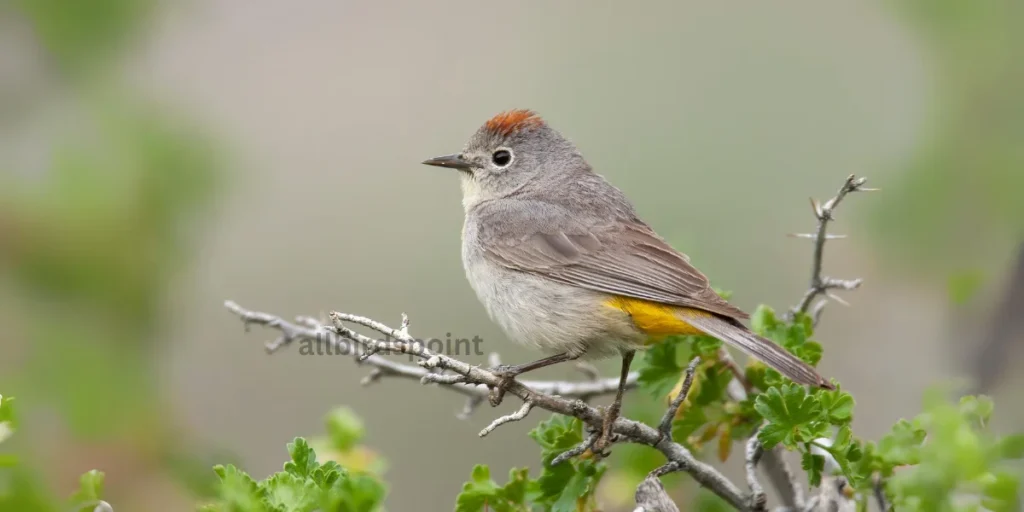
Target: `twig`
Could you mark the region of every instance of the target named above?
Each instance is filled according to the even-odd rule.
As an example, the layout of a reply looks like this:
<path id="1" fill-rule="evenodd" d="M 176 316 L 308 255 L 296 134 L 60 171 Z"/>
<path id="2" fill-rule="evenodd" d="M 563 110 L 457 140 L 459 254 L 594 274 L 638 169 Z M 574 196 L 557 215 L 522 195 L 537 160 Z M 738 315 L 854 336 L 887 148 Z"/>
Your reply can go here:
<path id="1" fill-rule="evenodd" d="M 517 412 L 498 418 L 478 433 L 479 437 L 484 437 L 501 425 L 511 422 L 519 421 L 525 418 L 532 409 L 534 405 L 527 400 Z"/>
<path id="2" fill-rule="evenodd" d="M 664 487 L 658 477 L 652 474 L 645 478 L 639 485 L 635 493 L 635 501 L 637 508 L 632 512 L 679 512 L 679 509 L 668 495 Z"/>
<path id="3" fill-rule="evenodd" d="M 845 304 L 843 300 L 831 292 L 831 290 L 852 290 L 857 288 L 862 284 L 862 279 L 843 280 L 822 276 L 822 266 L 825 242 L 830 239 L 838 238 L 827 233 L 828 223 L 834 219 L 833 214 L 835 209 L 844 198 L 851 192 L 877 190 L 863 187 L 866 178 L 858 178 L 854 175 L 850 175 L 846 180 L 836 195 L 823 204 L 812 198 L 811 203 L 813 212 L 818 222 L 817 229 L 814 234 L 797 234 L 792 236 L 811 239 L 814 243 L 810 284 L 809 289 L 798 303 L 790 312 L 790 316 L 794 316 L 798 313 L 806 313 L 810 312 L 815 323 L 819 320 L 822 309 L 822 302 L 815 306 L 815 301 L 819 296 L 824 295 L 830 299 Z"/>
<path id="4" fill-rule="evenodd" d="M 600 380 L 600 374 L 597 368 L 592 364 L 581 361 L 577 361 L 574 365 L 577 370 L 581 373 L 589 380 Z"/>
<path id="5" fill-rule="evenodd" d="M 668 408 L 665 412 L 659 424 L 659 430 L 664 438 L 672 439 L 672 423 L 682 403 L 686 398 L 692 385 L 695 371 L 701 360 L 699 356 L 695 356 L 690 362 L 685 371 L 685 376 L 684 381 L 678 394 L 671 402 Z"/>
<path id="6" fill-rule="evenodd" d="M 751 496 L 750 507 L 752 511 L 762 511 L 766 510 L 767 502 L 767 497 L 757 478 L 757 466 L 764 452 L 763 446 L 758 438 L 760 428 L 752 434 L 746 445 L 746 450 L 745 463 L 747 482 L 751 492 Z"/>
<path id="7" fill-rule="evenodd" d="M 582 454 L 591 448 L 598 438 L 600 434 L 596 431 L 590 434 L 579 444 L 573 448 L 562 453 L 555 457 L 551 462 L 551 466 L 556 466 Z"/>
<path id="8" fill-rule="evenodd" d="M 877 472 L 872 476 L 873 482 L 873 493 L 880 512 L 888 512 L 890 508 L 884 493 L 884 487 L 882 478 Z"/>
<path id="9" fill-rule="evenodd" d="M 803 488 L 784 457 L 784 448 L 780 445 L 763 453 L 761 466 L 765 471 L 773 487 L 776 489 L 783 504 L 798 510 L 804 509 L 805 500 Z"/>

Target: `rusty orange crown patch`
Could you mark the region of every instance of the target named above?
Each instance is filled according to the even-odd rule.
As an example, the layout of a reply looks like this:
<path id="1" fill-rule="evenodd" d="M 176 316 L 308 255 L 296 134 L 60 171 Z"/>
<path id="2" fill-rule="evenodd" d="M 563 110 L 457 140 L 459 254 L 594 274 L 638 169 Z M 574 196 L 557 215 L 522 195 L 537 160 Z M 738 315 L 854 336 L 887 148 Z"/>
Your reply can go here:
<path id="1" fill-rule="evenodd" d="M 504 136 L 507 136 L 523 128 L 540 126 L 544 124 L 543 120 L 535 113 L 529 110 L 521 109 L 516 109 L 503 112 L 498 114 L 485 123 L 485 128 L 493 133 Z"/>

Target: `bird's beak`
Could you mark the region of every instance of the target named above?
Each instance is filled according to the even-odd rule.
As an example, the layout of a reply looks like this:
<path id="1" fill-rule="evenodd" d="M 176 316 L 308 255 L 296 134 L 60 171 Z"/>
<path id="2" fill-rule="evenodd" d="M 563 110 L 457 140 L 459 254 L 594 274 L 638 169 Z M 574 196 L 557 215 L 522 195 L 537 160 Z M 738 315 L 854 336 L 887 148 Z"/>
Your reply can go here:
<path id="1" fill-rule="evenodd" d="M 422 163 L 426 165 L 458 169 L 458 170 L 467 171 L 472 168 L 472 164 L 466 160 L 459 154 L 455 154 L 451 155 L 440 156 L 423 161 Z"/>

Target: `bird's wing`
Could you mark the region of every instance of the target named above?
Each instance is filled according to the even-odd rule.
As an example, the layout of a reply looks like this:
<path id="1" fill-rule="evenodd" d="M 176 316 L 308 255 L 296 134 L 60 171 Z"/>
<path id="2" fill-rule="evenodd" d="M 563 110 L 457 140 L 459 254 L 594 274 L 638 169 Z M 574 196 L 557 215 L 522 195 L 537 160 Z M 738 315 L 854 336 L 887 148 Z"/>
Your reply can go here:
<path id="1" fill-rule="evenodd" d="M 476 229 L 481 230 L 478 237 L 485 256 L 491 261 L 507 268 L 542 276 L 556 281 L 610 294 L 667 304 L 700 309 L 735 319 L 744 319 L 750 316 L 724 300 L 710 288 L 708 279 L 690 263 L 688 257 L 674 249 L 642 221 L 632 216 L 625 219 L 607 220 L 587 225 L 560 209 L 547 204 L 531 210 L 529 205 L 520 205 L 516 208 L 502 208 L 500 222 L 479 222 Z"/>

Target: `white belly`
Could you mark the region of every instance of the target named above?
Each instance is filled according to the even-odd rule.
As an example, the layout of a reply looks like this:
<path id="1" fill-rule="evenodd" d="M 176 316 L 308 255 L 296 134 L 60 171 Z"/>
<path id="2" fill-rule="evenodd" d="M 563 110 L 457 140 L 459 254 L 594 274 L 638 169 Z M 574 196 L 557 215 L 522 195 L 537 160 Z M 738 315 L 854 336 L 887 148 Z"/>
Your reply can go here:
<path id="1" fill-rule="evenodd" d="M 505 268 L 485 260 L 483 255 L 464 245 L 463 260 L 468 281 L 491 318 L 513 341 L 550 353 L 567 352 L 589 358 L 616 356 L 625 348 L 636 348 L 643 340 L 643 336 L 633 325 L 628 314 L 603 304 L 608 297 L 603 294 L 563 284 L 541 277 Z"/>

